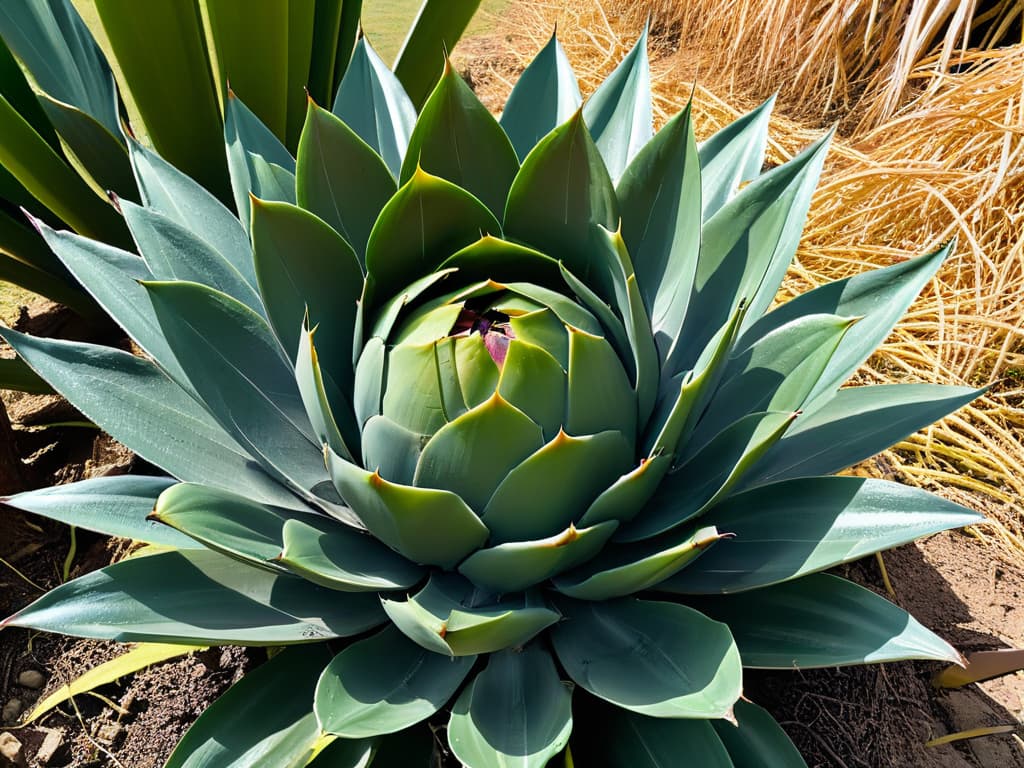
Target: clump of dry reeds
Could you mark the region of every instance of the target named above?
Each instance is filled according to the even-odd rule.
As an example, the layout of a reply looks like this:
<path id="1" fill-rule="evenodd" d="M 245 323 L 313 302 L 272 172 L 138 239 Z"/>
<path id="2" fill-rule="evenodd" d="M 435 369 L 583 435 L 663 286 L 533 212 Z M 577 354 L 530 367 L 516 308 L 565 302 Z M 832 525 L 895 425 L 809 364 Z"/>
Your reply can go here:
<path id="1" fill-rule="evenodd" d="M 699 52 L 703 69 L 728 72 L 728 90 L 765 96 L 779 89 L 781 104 L 790 116 L 800 119 L 830 119 L 847 114 L 859 129 L 877 126 L 894 115 L 899 107 L 923 92 L 933 92 L 940 81 L 930 76 L 962 69 L 970 46 L 985 49 L 1021 42 L 1021 18 L 1024 6 L 1019 0 L 705 0 L 699 3 L 659 0 L 637 3 L 632 0 L 614 0 L 606 5 L 623 14 L 632 24 L 642 23 L 649 12 L 655 28 L 678 39 L 680 47 Z"/>
<path id="2" fill-rule="evenodd" d="M 873 266 L 886 265 L 932 249 L 952 236 L 958 238 L 958 249 L 889 340 L 859 373 L 864 383 L 923 381 L 993 387 L 986 395 L 944 421 L 909 439 L 863 469 L 924 485 L 989 513 L 995 533 L 1021 558 L 1024 553 L 1024 415 L 1024 44 L 998 50 L 963 54 L 959 73 L 943 73 L 942 51 L 921 62 L 914 75 L 921 96 L 876 128 L 856 130 L 835 142 L 814 201 L 795 264 L 783 289 L 790 295 Z M 522 23 L 507 38 L 508 46 L 526 56 L 541 46 L 554 24 L 587 93 L 622 58 L 643 25 L 634 15 L 610 15 L 611 0 L 568 0 L 559 4 L 524 2 L 514 8 Z M 756 104 L 763 94 L 755 88 L 739 90 L 737 70 L 750 60 L 744 51 L 733 61 L 720 51 L 699 52 L 657 35 L 654 40 L 655 107 L 662 121 L 694 94 L 694 113 L 701 138 L 720 128 Z M 820 126 L 795 119 L 782 103 L 773 119 L 768 160 L 780 163 L 821 133 Z M 498 75 L 489 86 L 502 101 L 511 78 Z M 677 5 L 701 9 L 710 16 L 718 0 Z M 796 87 L 812 92 L 822 82 L 808 75 Z M 750 3 L 739 0 L 730 4 L 734 16 Z M 820 7 L 816 0 L 779 6 Z M 716 41 L 726 49 L 736 48 L 729 37 Z M 723 63 L 712 70 L 706 66 L 712 58 Z"/>

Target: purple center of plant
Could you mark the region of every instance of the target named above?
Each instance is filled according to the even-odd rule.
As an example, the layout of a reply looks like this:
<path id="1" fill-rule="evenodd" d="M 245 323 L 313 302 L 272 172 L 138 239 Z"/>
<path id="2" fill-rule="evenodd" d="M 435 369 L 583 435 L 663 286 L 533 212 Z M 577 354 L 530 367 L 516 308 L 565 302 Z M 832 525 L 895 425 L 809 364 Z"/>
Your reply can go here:
<path id="1" fill-rule="evenodd" d="M 503 366 L 507 355 L 509 343 L 515 336 L 509 324 L 508 315 L 492 310 L 480 312 L 470 308 L 464 308 L 457 319 L 452 330 L 452 336 L 468 336 L 474 333 L 479 333 L 490 356 L 500 370 Z"/>

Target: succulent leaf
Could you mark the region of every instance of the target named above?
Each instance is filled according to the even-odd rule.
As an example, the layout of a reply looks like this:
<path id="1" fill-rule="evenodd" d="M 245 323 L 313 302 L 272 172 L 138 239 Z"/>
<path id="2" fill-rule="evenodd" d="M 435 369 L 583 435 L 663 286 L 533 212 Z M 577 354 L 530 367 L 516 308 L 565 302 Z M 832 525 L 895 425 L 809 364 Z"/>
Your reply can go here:
<path id="1" fill-rule="evenodd" d="M 463 561 L 458 570 L 478 587 L 500 594 L 511 593 L 537 585 L 557 574 L 570 569 L 593 558 L 608 541 L 618 524 L 613 520 L 578 529 L 571 522 L 565 530 L 547 538 L 527 541 L 517 540 L 477 550 Z"/>
<path id="2" fill-rule="evenodd" d="M 278 138 L 230 89 L 225 104 L 225 140 L 229 172 L 234 200 L 238 216 L 246 230 L 250 230 L 250 195 L 261 199 L 295 203 L 295 160 Z"/>
<path id="3" fill-rule="evenodd" d="M 260 470 L 232 438 L 187 393 L 164 376 L 152 363 L 122 351 L 95 345 L 31 337 L 6 329 L 0 329 L 0 334 L 35 371 L 44 377 L 89 419 L 142 457 L 180 479 L 246 493 L 252 499 L 291 508 L 302 505 L 295 496 Z M 111 397 L 126 408 L 111 408 Z"/>
<path id="4" fill-rule="evenodd" d="M 599 602 L 567 600 L 558 605 L 567 619 L 552 630 L 551 638 L 560 662 L 573 681 L 592 694 L 619 707 L 652 717 L 683 718 L 718 718 L 728 716 L 741 692 L 740 656 L 727 626 L 712 620 L 692 609 L 674 603 L 627 599 Z"/>
<path id="5" fill-rule="evenodd" d="M 161 477 L 116 476 L 95 478 L 21 493 L 0 498 L 0 503 L 53 520 L 112 536 L 116 536 L 179 549 L 198 548 L 202 546 L 186 536 L 146 519 L 159 495 L 174 483 L 173 479 Z"/>
<path id="6" fill-rule="evenodd" d="M 613 183 L 581 115 L 578 111 L 574 116 L 543 138 L 525 159 L 511 186 L 504 214 L 504 226 L 507 235 L 545 253 L 556 254 L 571 272 L 584 281 L 589 278 L 590 268 L 589 242 L 596 234 L 597 224 L 613 231 L 618 228 L 619 214 Z"/>
<path id="7" fill-rule="evenodd" d="M 781 669 L 827 667 L 911 659 L 921 659 L 959 663 L 962 657 L 945 641 L 924 627 L 905 611 L 867 589 L 830 574 L 816 574 L 753 592 L 692 601 L 692 605 L 730 626 L 747 667 Z"/>
<path id="8" fill-rule="evenodd" d="M 320 457 L 319 443 L 313 432 L 290 367 L 285 361 L 284 354 L 264 320 L 230 297 L 202 285 L 183 282 L 152 282 L 145 285 L 166 337 L 194 387 L 219 423 L 271 474 L 290 484 L 300 492 L 309 490 L 327 478 Z"/>
<path id="9" fill-rule="evenodd" d="M 164 215 L 126 200 L 118 203 L 141 255 L 154 279 L 188 281 L 209 286 L 238 300 L 258 314 L 264 314 L 264 308 L 256 289 L 247 282 L 241 273 L 217 251 L 187 229 Z"/>
<path id="10" fill-rule="evenodd" d="M 447 702 L 470 672 L 475 660 L 475 656 L 447 657 L 421 648 L 392 626 L 368 638 L 352 644 L 336 656 L 324 670 L 316 689 L 314 709 L 322 731 L 347 738 L 361 738 L 398 732 L 423 720 L 435 713 Z"/>
<path id="11" fill-rule="evenodd" d="M 725 746 L 735 768 L 807 768 L 806 764 L 787 735 L 769 713 L 755 704 L 741 699 L 736 702 L 734 713 L 736 724 L 720 720 L 711 721 L 712 726 Z"/>
<path id="12" fill-rule="evenodd" d="M 581 765 L 628 766 L 638 768 L 658 768 L 678 762 L 683 749 L 688 763 L 706 768 L 733 768 L 734 764 L 722 741 L 712 726 L 721 720 L 703 720 L 647 717 L 590 700 L 581 709 L 576 730 L 580 737 L 572 740 L 574 755 Z M 732 724 L 725 722 L 725 728 L 735 728 Z"/>
<path id="13" fill-rule="evenodd" d="M 793 478 L 828 475 L 849 467 L 874 455 L 977 398 L 983 391 L 965 387 L 925 384 L 895 384 L 841 389 L 828 399 L 821 398 L 812 413 L 804 413 L 778 443 L 772 446 L 742 482 L 744 486 L 780 481 Z"/>
<path id="14" fill-rule="evenodd" d="M 316 584 L 342 592 L 387 591 L 411 587 L 423 577 L 421 569 L 393 552 L 365 533 L 337 525 L 329 520 L 308 516 L 304 518 L 292 517 L 285 520 L 282 528 L 280 553 L 274 559 L 289 570 Z"/>
<path id="15" fill-rule="evenodd" d="M 519 77 L 508 98 L 499 123 L 515 147 L 520 163 L 541 139 L 572 116 L 581 107 L 582 99 L 576 78 L 564 50 L 554 34 L 549 41 L 530 63 Z"/>
<path id="16" fill-rule="evenodd" d="M 328 467 L 337 490 L 370 532 L 386 544 L 414 562 L 451 568 L 486 540 L 489 531 L 460 497 L 449 491 L 404 486 L 386 481 L 376 473 L 367 472 L 327 450 Z"/>
<path id="17" fill-rule="evenodd" d="M 583 116 L 612 178 L 617 181 L 636 154 L 649 142 L 653 133 L 650 76 L 647 48 L 648 30 L 646 26 L 631 50 L 589 98 L 583 108 Z"/>
<path id="18" fill-rule="evenodd" d="M 572 729 L 571 692 L 562 682 L 548 653 L 536 644 L 520 650 L 507 650 L 490 655 L 487 666 L 461 694 L 454 705 L 448 727 L 449 743 L 454 753 L 464 764 L 482 768 L 505 768 L 510 765 L 525 768 L 542 768 L 564 748 Z"/>
<path id="19" fill-rule="evenodd" d="M 598 433 L 575 437 L 561 431 L 541 448 L 509 472 L 495 490 L 482 514 L 494 542 L 527 541 L 554 535 L 566 529 L 570 523 L 579 518 L 607 485 L 609 477 L 617 477 L 627 470 L 631 461 L 631 449 L 628 440 L 617 430 L 606 430 Z M 532 491 L 544 487 L 545 493 L 541 496 Z M 563 482 L 567 478 L 573 478 L 575 482 Z"/>
<path id="20" fill-rule="evenodd" d="M 520 167 L 515 152 L 508 138 L 495 119 L 446 60 L 444 73 L 421 110 L 410 140 L 401 171 L 400 182 L 405 185 L 420 168 L 450 182 L 469 192 L 486 205 L 497 218 L 502 216 L 510 186 Z M 487 157 L 487 165 L 467 162 L 469 157 Z"/>
<path id="21" fill-rule="evenodd" d="M 382 209 L 396 191 L 395 181 L 381 157 L 342 121 L 310 100 L 306 120 L 298 146 L 296 161 L 296 198 L 299 206 L 316 215 L 336 230 L 363 260 L 371 230 Z M 359 179 L 359 184 L 342 183 L 348 173 Z"/>
<path id="22" fill-rule="evenodd" d="M 735 195 L 743 183 L 757 178 L 763 166 L 767 147 L 769 122 L 775 99 L 774 95 L 754 110 L 740 117 L 713 135 L 699 146 L 699 157 L 701 172 L 701 190 L 702 220 L 707 221 Z"/>
<path id="23" fill-rule="evenodd" d="M 382 209 L 370 235 L 366 251 L 367 284 L 372 296 L 383 298 L 390 297 L 402 289 L 410 278 L 428 275 L 449 255 L 476 241 L 484 234 L 501 234 L 501 227 L 498 221 L 477 198 L 454 184 L 418 169 Z"/>
<path id="24" fill-rule="evenodd" d="M 713 550 L 697 564 L 661 584 L 661 589 L 682 593 L 705 594 L 737 592 L 778 583 L 878 552 L 947 528 L 969 525 L 985 519 L 979 514 L 920 490 L 886 481 L 851 477 L 817 477 L 784 481 L 735 494 L 707 512 L 707 521 L 735 536 Z"/>
<path id="25" fill-rule="evenodd" d="M 400 82 L 362 36 L 357 43 L 348 67 L 338 89 L 332 111 L 382 158 L 393 176 L 398 179 L 416 119 L 416 111 Z"/>
<path id="26" fill-rule="evenodd" d="M 188 730 L 170 757 L 164 768 L 242 768 L 257 761 L 271 761 L 275 765 L 293 767 L 312 754 L 321 731 L 309 707 L 319 675 L 331 658 L 325 647 L 284 649 L 234 685 L 201 715 Z M 224 739 L 224 732 L 233 734 L 229 742 Z"/>
<path id="27" fill-rule="evenodd" d="M 203 239 L 234 267 L 253 288 L 257 286 L 249 240 L 241 223 L 220 201 L 198 183 L 154 152 L 131 139 L 129 143 L 130 157 L 143 203 L 146 207 L 169 218 L 181 226 L 195 233 L 201 233 Z"/>
<path id="28" fill-rule="evenodd" d="M 266 645 L 298 643 L 358 634 L 380 624 L 386 618 L 374 595 L 343 595 L 292 576 L 254 568 L 222 555 L 205 550 L 164 553 L 126 560 L 63 584 L 4 621 L 4 625 L 27 627 L 87 638 L 117 640 L 121 642 L 149 642 Z M 167 583 L 175 584 L 174 590 L 166 590 Z"/>
<path id="29" fill-rule="evenodd" d="M 558 621 L 561 616 L 538 599 L 536 594 L 523 593 L 510 599 L 498 600 L 495 596 L 477 589 L 471 583 L 451 574 L 434 574 L 421 591 L 405 600 L 382 599 L 384 609 L 398 628 L 412 640 L 428 650 L 451 656 L 476 655 L 524 645 L 544 629 Z"/>

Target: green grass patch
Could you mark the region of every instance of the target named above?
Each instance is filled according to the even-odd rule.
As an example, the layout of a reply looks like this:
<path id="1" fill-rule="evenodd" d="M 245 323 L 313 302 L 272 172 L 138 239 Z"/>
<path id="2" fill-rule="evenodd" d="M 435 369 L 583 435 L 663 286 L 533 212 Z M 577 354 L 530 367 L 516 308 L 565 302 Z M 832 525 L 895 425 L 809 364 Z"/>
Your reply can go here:
<path id="1" fill-rule="evenodd" d="M 0 281 L 0 321 L 3 325 L 10 326 L 19 317 L 19 308 L 28 303 L 34 298 L 34 294 L 10 283 Z"/>
<path id="2" fill-rule="evenodd" d="M 392 65 L 400 49 L 410 26 L 423 0 L 363 0 L 363 28 L 370 42 L 385 61 Z M 488 32 L 493 25 L 496 16 L 504 11 L 510 0 L 482 0 L 480 9 L 467 30 L 465 37 Z"/>

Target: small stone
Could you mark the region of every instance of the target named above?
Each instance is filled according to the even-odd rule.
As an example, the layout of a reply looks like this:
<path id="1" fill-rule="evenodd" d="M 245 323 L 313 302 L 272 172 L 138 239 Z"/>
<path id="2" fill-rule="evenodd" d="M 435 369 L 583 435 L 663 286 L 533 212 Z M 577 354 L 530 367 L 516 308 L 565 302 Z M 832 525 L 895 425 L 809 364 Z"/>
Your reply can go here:
<path id="1" fill-rule="evenodd" d="M 48 765 L 64 744 L 64 735 L 63 731 L 52 729 L 46 729 L 46 734 L 42 743 L 38 749 L 35 758 L 42 765 Z"/>
<path id="2" fill-rule="evenodd" d="M 36 690 L 41 689 L 45 683 L 46 678 L 40 671 L 30 669 L 21 672 L 18 676 L 17 681 L 18 685 L 29 689 Z"/>
<path id="3" fill-rule="evenodd" d="M 120 723 L 113 721 L 99 724 L 94 735 L 96 740 L 108 746 L 113 746 L 115 742 L 122 733 L 124 729 Z"/>
<path id="4" fill-rule="evenodd" d="M 5 704 L 0 712 L 0 719 L 5 723 L 13 723 L 17 720 L 23 709 L 23 705 L 20 699 L 12 698 Z"/>
<path id="5" fill-rule="evenodd" d="M 24 768 L 26 763 L 22 745 L 20 741 L 9 732 L 2 732 L 0 735 L 0 766 L 6 767 L 11 766 L 15 768 Z"/>

